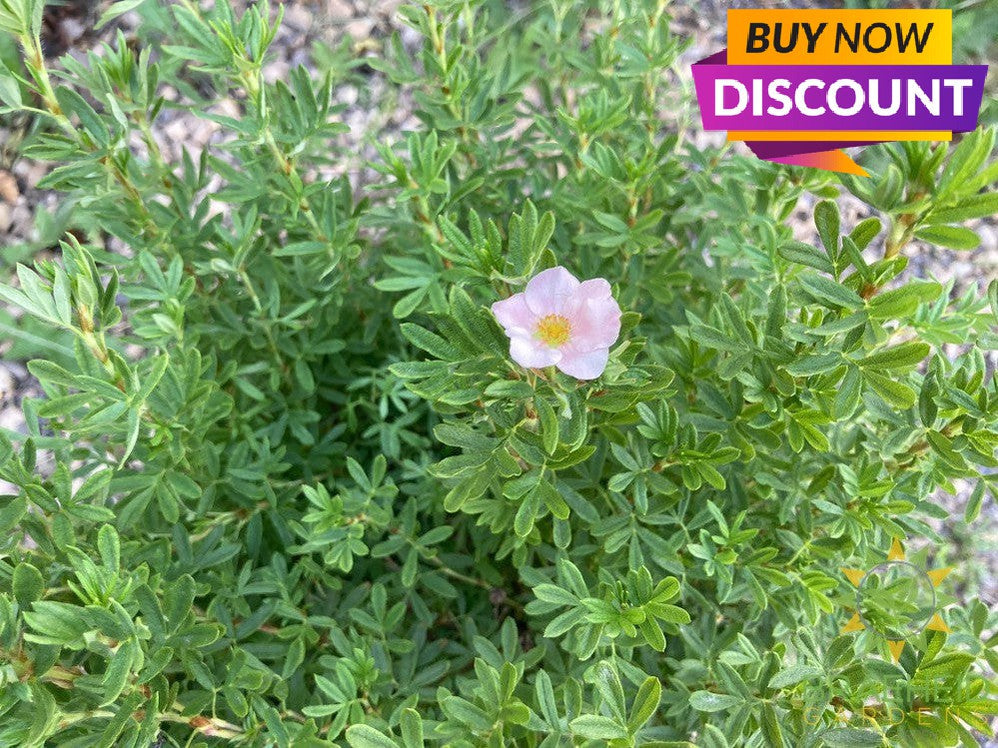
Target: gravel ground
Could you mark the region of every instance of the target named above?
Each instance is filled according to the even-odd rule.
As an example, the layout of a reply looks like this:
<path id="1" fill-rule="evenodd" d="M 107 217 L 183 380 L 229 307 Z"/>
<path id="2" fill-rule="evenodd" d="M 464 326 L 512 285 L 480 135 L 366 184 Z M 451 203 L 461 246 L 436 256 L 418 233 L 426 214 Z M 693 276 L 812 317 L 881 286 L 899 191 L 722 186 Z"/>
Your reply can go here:
<path id="1" fill-rule="evenodd" d="M 274 56 L 265 71 L 269 80 L 283 78 L 291 67 L 312 62 L 313 50 L 332 49 L 347 39 L 356 53 L 376 52 L 393 31 L 399 30 L 406 45 L 416 44 L 415 34 L 400 23 L 395 12 L 400 0 L 302 0 L 287 3 L 284 22 L 272 49 Z M 45 239 L 36 231 L 36 217 L 54 214 L 59 206 L 59 195 L 36 188 L 48 166 L 12 156 L 17 144 L 16 130 L 0 120 L 0 243 L 6 262 L 29 256 L 17 246 Z M 337 90 L 337 100 L 349 104 L 343 116 L 351 131 L 343 138 L 356 160 L 344 167 L 357 187 L 372 180 L 373 175 L 361 165 L 373 155 L 372 138 L 392 135 L 417 127 L 410 102 L 405 98 L 383 105 L 389 89 L 381 75 L 370 72 L 362 86 L 346 85 Z M 908 250 L 911 274 L 954 283 L 953 294 L 958 294 L 974 283 L 981 290 L 998 275 L 998 223 L 993 219 L 971 225 L 982 238 L 980 249 L 970 253 L 949 252 L 914 243 Z M 687 76 L 690 64 L 724 46 L 724 12 L 727 7 L 757 5 L 744 2 L 728 3 L 686 0 L 671 5 L 675 30 L 694 39 L 677 68 Z M 95 0 L 70 0 L 46 16 L 47 52 L 54 57 L 67 52 L 78 57 L 114 32 L 114 25 L 96 35 L 92 26 L 101 8 Z M 983 600 L 993 608 L 998 601 L 998 509 L 990 498 L 973 530 L 974 568 L 966 571 L 978 581 L 962 592 L 971 594 L 976 586 Z M 156 135 L 167 153 L 178 157 L 182 145 L 195 152 L 217 138 L 218 125 L 168 109 L 157 123 Z M 26 396 L 38 394 L 22 362 L 2 359 L 0 363 L 0 428 L 24 431 L 19 402 Z M 955 496 L 941 494 L 939 500 L 952 513 L 952 521 L 937 523 L 937 530 L 966 556 L 969 551 L 969 532 L 962 522 L 963 508 L 970 490 L 963 484 Z M 813 239 L 809 201 L 802 200 L 799 210 L 792 220 L 798 239 Z M 851 225 L 870 214 L 870 210 L 853 198 L 843 197 L 844 225 Z M 219 102 L 218 110 L 238 114 L 237 102 L 230 100 Z M 130 13 L 118 23 L 127 34 L 138 20 Z M 825 2 L 783 2 L 779 7 L 833 5 Z M 723 135 L 697 133 L 705 142 Z M 7 348 L 0 342 L 0 356 Z"/>

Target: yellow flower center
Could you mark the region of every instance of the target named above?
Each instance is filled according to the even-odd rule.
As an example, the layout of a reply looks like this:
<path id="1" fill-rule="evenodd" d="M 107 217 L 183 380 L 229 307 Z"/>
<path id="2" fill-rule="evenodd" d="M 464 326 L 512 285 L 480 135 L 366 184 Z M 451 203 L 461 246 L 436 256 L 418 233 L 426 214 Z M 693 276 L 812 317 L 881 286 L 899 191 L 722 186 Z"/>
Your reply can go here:
<path id="1" fill-rule="evenodd" d="M 571 332 L 571 325 L 568 319 L 563 316 L 555 314 L 549 314 L 539 320 L 535 334 L 537 338 L 546 344 L 551 347 L 556 347 L 564 344 L 569 340 Z"/>

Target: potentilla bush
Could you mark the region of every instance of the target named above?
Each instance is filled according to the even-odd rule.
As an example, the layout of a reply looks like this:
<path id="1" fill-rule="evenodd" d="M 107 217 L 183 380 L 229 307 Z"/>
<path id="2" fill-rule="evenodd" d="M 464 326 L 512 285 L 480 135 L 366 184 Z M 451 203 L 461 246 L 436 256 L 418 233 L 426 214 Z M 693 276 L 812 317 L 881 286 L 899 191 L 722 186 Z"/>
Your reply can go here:
<path id="1" fill-rule="evenodd" d="M 16 321 L 4 323 L 12 354 L 26 359 L 45 396 L 23 401 L 27 432 L 0 438 L 0 474 L 17 492 L 0 498 L 0 743 L 7 746 L 561 746 L 785 746 L 974 745 L 995 712 L 996 618 L 975 596 L 974 563 L 939 536 L 940 492 L 969 494 L 964 521 L 972 523 L 995 486 L 998 389 L 985 355 L 994 349 L 998 287 L 961 291 L 905 270 L 920 245 L 970 250 L 979 240 L 965 222 L 996 213 L 994 132 L 979 130 L 951 146 L 914 143 L 867 149 L 868 180 L 776 165 L 695 144 L 681 54 L 664 2 L 551 2 L 513 12 L 499 2 L 404 4 L 397 13 L 420 34 L 418 48 L 394 38 L 361 61 L 339 51 L 270 85 L 262 73 L 280 14 L 262 2 L 239 16 L 225 3 L 126 1 L 110 6 L 105 23 L 130 10 L 142 15 L 137 37 L 51 64 L 39 44 L 41 0 L 0 0 L 0 27 L 20 44 L 20 60 L 0 77 L 3 113 L 33 120 L 25 154 L 53 165 L 41 186 L 65 194 L 71 232 L 0 290 Z M 847 570 L 880 565 L 896 539 L 918 568 L 958 567 L 936 591 L 942 626 L 911 630 L 896 662 L 883 630 L 906 599 L 864 611 L 865 631 L 839 633 L 858 604 Z M 395 101 L 412 101 L 420 125 L 399 137 L 345 132 L 337 90 L 381 74 Z M 176 110 L 217 123 L 221 131 L 206 150 L 172 159 L 157 140 L 157 121 Z M 354 195 L 348 173 L 360 141 L 378 147 L 368 166 L 380 177 Z M 871 207 L 863 221 L 842 217 L 833 198 L 848 191 Z M 810 204 L 814 215 L 795 237 L 787 219 Z"/>

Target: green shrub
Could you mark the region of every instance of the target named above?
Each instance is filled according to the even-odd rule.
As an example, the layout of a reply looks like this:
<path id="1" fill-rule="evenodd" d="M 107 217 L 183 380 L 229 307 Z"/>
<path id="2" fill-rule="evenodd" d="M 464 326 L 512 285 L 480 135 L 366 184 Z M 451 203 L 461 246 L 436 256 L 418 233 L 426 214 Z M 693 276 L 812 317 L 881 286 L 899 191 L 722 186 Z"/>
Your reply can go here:
<path id="1" fill-rule="evenodd" d="M 354 195 L 347 177 L 323 177 L 354 161 L 333 91 L 355 66 L 334 53 L 323 77 L 299 69 L 269 86 L 260 72 L 277 23 L 265 3 L 236 18 L 226 4 L 119 2 L 109 15 L 140 5 L 141 37 L 47 69 L 38 43 L 41 0 L 0 0 L 0 28 L 20 41 L 25 72 L 0 77 L 3 112 L 38 118 L 26 154 L 55 166 L 43 182 L 74 204 L 60 253 L 22 268 L 0 296 L 24 314 L 5 328 L 46 395 L 23 403 L 28 433 L 0 439 L 0 474 L 18 493 L 0 498 L 0 745 L 43 745 L 470 746 L 533 745 L 970 745 L 995 711 L 996 619 L 973 594 L 973 575 L 958 569 L 970 601 L 941 613 L 951 631 L 913 634 L 896 664 L 876 631 L 840 634 L 856 595 L 840 567 L 868 569 L 882 562 L 894 538 L 908 541 L 921 568 L 959 563 L 931 523 L 947 516 L 935 496 L 969 485 L 968 523 L 995 486 L 998 392 L 984 352 L 994 350 L 998 287 L 963 292 L 905 271 L 913 240 L 966 250 L 979 242 L 965 222 L 996 213 L 994 131 L 976 131 L 954 147 L 916 143 L 867 149 L 868 181 L 755 161 L 691 139 L 696 110 L 683 92 L 682 40 L 671 32 L 664 2 L 539 3 L 512 19 L 501 2 L 401 6 L 399 12 L 422 36 L 415 54 L 395 38 L 366 62 L 415 103 L 421 127 L 400 142 L 377 142 L 379 182 Z M 582 278 L 607 277 L 625 315 L 605 372 L 593 382 L 515 365 L 489 306 L 555 264 Z M 170 107 L 218 123 L 224 133 L 205 151 L 172 164 L 158 147 L 154 123 Z M 831 199 L 814 204 L 815 244 L 795 241 L 787 221 L 796 208 L 837 196 L 842 184 L 881 215 L 850 226 Z M 240 101 L 239 117 L 218 113 L 223 96 Z"/>

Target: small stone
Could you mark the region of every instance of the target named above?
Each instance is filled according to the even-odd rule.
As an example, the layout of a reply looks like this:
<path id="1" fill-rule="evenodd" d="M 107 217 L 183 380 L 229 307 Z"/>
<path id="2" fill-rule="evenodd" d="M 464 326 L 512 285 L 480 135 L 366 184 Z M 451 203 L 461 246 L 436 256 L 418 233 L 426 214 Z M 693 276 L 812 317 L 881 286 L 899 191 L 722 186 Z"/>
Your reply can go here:
<path id="1" fill-rule="evenodd" d="M 164 129 L 165 134 L 170 141 L 177 142 L 186 142 L 189 134 L 188 129 L 190 123 L 182 119 L 177 119 L 167 125 Z"/>
<path id="2" fill-rule="evenodd" d="M 61 33 L 72 43 L 74 43 L 82 38 L 87 31 L 87 26 L 82 23 L 80 19 L 68 17 L 62 20 Z"/>
<path id="3" fill-rule="evenodd" d="M 7 404 L 0 409 L 0 428 L 19 433 L 26 433 L 26 428 L 23 415 L 20 408 L 12 404 Z"/>
<path id="4" fill-rule="evenodd" d="M 976 229 L 981 239 L 980 248 L 986 252 L 995 252 L 998 248 L 998 231 L 993 227 L 987 223 L 983 223 Z"/>
<path id="5" fill-rule="evenodd" d="M 10 371 L 5 366 L 0 366 L 0 400 L 5 400 L 9 399 L 15 394 L 16 386 L 16 380 Z"/>
<path id="6" fill-rule="evenodd" d="M 11 214 L 12 230 L 20 233 L 22 237 L 26 238 L 33 235 L 33 219 L 32 212 L 23 200 L 13 207 Z"/>
<path id="7" fill-rule="evenodd" d="M 2 170 L 0 173 L 0 198 L 6 202 L 12 204 L 18 200 L 20 193 L 15 177 L 8 171 Z"/>
<path id="8" fill-rule="evenodd" d="M 287 81 L 289 78 L 289 64 L 281 60 L 277 60 L 264 68 L 264 79 L 268 84 L 272 84 L 278 81 Z"/>
<path id="9" fill-rule="evenodd" d="M 354 40 L 358 41 L 368 39 L 375 25 L 374 21 L 368 18 L 358 18 L 344 25 L 344 29 Z"/>
<path id="10" fill-rule="evenodd" d="M 12 360 L 4 360 L 0 362 L 0 367 L 4 368 L 14 377 L 21 380 L 25 379 L 29 376 L 29 372 L 24 364 L 18 361 Z"/>
<path id="11" fill-rule="evenodd" d="M 230 97 L 227 97 L 217 102 L 216 107 L 218 113 L 229 117 L 238 118 L 241 114 L 241 109 L 239 103 L 234 99 Z"/>
<path id="12" fill-rule="evenodd" d="M 293 4 L 289 3 L 285 5 L 285 12 L 283 20 L 283 25 L 287 28 L 291 28 L 299 30 L 307 30 L 312 26 L 314 18 L 311 11 L 299 4 Z"/>
<path id="13" fill-rule="evenodd" d="M 21 182 L 29 188 L 34 188 L 48 173 L 51 167 L 47 163 L 25 160 L 20 163 L 26 163 L 26 167 L 22 176 L 20 173 L 21 178 Z"/>
<path id="14" fill-rule="evenodd" d="M 358 92 L 356 87 L 352 86 L 342 86 L 337 93 L 337 100 L 338 102 L 349 106 L 355 104 L 358 99 Z"/>
<path id="15" fill-rule="evenodd" d="M 422 37 L 419 31 L 409 26 L 404 26 L 401 31 L 401 39 L 406 49 L 416 49 L 420 44 L 422 40 Z"/>
<path id="16" fill-rule="evenodd" d="M 350 3 L 340 0 L 327 0 L 326 5 L 326 14 L 331 20 L 338 21 L 346 20 L 352 18 L 354 14 L 354 10 Z"/>

